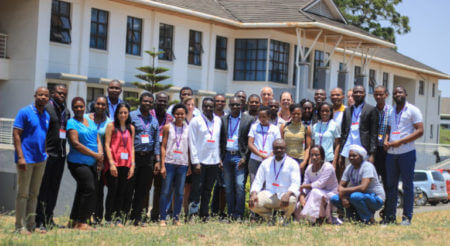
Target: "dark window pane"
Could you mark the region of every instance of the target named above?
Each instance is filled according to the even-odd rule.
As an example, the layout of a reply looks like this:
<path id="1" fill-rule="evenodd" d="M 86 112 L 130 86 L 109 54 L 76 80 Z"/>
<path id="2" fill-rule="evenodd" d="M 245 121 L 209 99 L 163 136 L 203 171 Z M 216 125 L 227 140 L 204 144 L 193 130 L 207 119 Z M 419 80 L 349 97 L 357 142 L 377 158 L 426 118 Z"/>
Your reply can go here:
<path id="1" fill-rule="evenodd" d="M 97 24 L 92 22 L 91 23 L 91 34 L 95 34 L 93 35 L 97 34 Z"/>
<path id="2" fill-rule="evenodd" d="M 274 40 L 271 40 L 270 46 L 269 67 L 269 80 L 275 82 L 283 83 L 287 83 L 287 75 L 289 63 L 289 58 L 288 54 L 289 50 L 289 45 L 290 44 Z"/>
<path id="3" fill-rule="evenodd" d="M 101 23 L 106 24 L 108 20 L 108 13 L 105 11 L 101 11 L 99 12 L 99 16 L 98 20 L 99 19 L 98 21 Z"/>

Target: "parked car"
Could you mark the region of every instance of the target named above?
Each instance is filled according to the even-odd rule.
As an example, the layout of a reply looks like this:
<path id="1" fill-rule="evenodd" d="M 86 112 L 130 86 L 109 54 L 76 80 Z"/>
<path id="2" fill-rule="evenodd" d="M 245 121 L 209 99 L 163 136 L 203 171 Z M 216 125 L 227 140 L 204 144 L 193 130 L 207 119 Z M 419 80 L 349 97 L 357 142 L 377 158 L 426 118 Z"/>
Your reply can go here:
<path id="1" fill-rule="evenodd" d="M 431 205 L 435 205 L 440 202 L 444 202 L 448 200 L 448 196 L 446 187 L 446 183 L 443 176 L 439 171 L 431 170 L 414 170 L 414 187 L 420 187 L 424 194 L 423 201 L 424 206 L 428 201 Z"/>
<path id="2" fill-rule="evenodd" d="M 414 186 L 414 204 L 417 206 L 424 206 L 427 202 L 425 195 L 425 194 L 419 186 L 415 185 Z M 402 183 L 400 180 L 398 187 L 397 207 L 398 208 L 402 208 L 403 206 L 403 188 Z"/>
<path id="3" fill-rule="evenodd" d="M 446 182 L 447 194 L 447 201 L 444 201 L 444 203 L 447 203 L 450 199 L 450 169 L 435 169 L 440 172 L 441 172 L 441 173 L 444 178 Z"/>

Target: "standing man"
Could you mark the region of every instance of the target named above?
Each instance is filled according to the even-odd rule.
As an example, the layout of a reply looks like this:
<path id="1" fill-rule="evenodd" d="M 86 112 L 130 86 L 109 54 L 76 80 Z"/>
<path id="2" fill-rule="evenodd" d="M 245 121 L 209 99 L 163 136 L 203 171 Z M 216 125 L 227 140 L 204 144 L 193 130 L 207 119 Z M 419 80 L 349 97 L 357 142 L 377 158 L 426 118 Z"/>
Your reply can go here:
<path id="1" fill-rule="evenodd" d="M 366 103 L 365 100 L 366 93 L 364 87 L 360 85 L 358 85 L 353 88 L 353 96 L 355 103 L 353 106 L 345 109 L 342 122 L 341 129 L 340 149 L 341 157 L 336 172 L 337 177 L 339 182 L 345 168 L 345 158 L 348 158 L 349 150 L 350 145 L 355 144 L 364 147 L 367 151 L 369 157 L 368 161 L 374 164 L 374 156 L 376 151 L 378 140 L 377 141 L 378 129 L 378 113 L 375 107 Z"/>
<path id="2" fill-rule="evenodd" d="M 114 80 L 109 83 L 107 90 L 108 95 L 107 98 L 108 103 L 108 107 L 106 110 L 106 114 L 110 119 L 114 120 L 114 114 L 118 104 L 123 102 L 121 98 L 120 100 L 120 95 L 122 92 L 122 86 L 119 80 Z M 96 112 L 95 111 L 95 101 L 90 103 L 88 108 L 90 113 Z"/>
<path id="3" fill-rule="evenodd" d="M 181 88 L 179 93 L 180 103 L 183 103 L 184 99 L 188 97 L 193 97 L 193 90 L 189 87 L 185 87 Z M 193 114 L 194 117 L 201 115 L 201 111 L 197 108 L 195 108 Z M 167 111 L 169 114 L 173 114 L 172 113 L 173 106 L 176 104 L 171 104 L 167 110 Z"/>
<path id="4" fill-rule="evenodd" d="M 259 96 L 255 94 L 253 94 L 248 97 L 248 112 L 245 112 L 249 115 L 253 117 L 257 120 L 258 116 L 259 109 L 261 105 L 261 101 Z"/>
<path id="5" fill-rule="evenodd" d="M 385 148 L 387 149 L 386 166 L 387 190 L 387 196 L 385 212 L 386 219 L 382 222 L 389 223 L 393 223 L 396 219 L 396 211 L 397 197 L 399 177 L 401 177 L 404 193 L 403 212 L 403 216 L 401 225 L 410 225 L 413 215 L 414 193 L 414 187 L 413 182 L 416 157 L 416 153 L 414 141 L 423 135 L 423 124 L 421 112 L 418 108 L 406 101 L 407 93 L 404 87 L 399 86 L 394 89 L 393 96 L 396 106 L 392 111 L 385 141 Z"/>
<path id="6" fill-rule="evenodd" d="M 49 91 L 46 87 L 41 87 L 36 90 L 34 95 L 35 101 L 34 103 L 24 107 L 18 112 L 13 125 L 13 139 L 15 151 L 15 159 L 17 170 L 18 190 L 15 207 L 16 218 L 15 227 L 16 232 L 22 234 L 29 234 L 35 230 L 35 214 L 38 194 L 45 169 L 47 156 L 46 149 L 46 139 L 50 121 L 50 116 L 45 107 L 49 100 Z"/>
<path id="7" fill-rule="evenodd" d="M 220 118 L 214 115 L 214 100 L 209 97 L 203 98 L 202 106 L 203 114 L 192 119 L 191 123 L 189 125 L 189 142 L 190 156 L 193 170 L 191 175 L 192 179 L 192 188 L 189 200 L 189 218 L 194 214 L 198 213 L 198 206 L 201 198 L 200 212 L 199 215 L 205 222 L 209 215 L 209 204 L 214 183 L 217 176 L 219 166 L 221 162 L 219 149 L 221 122 Z"/>
<path id="8" fill-rule="evenodd" d="M 346 107 L 343 103 L 344 99 L 344 93 L 342 89 L 340 88 L 335 88 L 331 91 L 330 95 L 331 101 L 333 105 L 333 119 L 336 123 L 339 128 L 341 127 L 342 120 L 344 111 Z"/>
<path id="9" fill-rule="evenodd" d="M 325 90 L 321 89 L 317 89 L 314 94 L 315 108 L 313 111 L 313 121 L 317 121 L 320 119 L 319 110 L 320 107 L 326 100 L 327 99 Z"/>
<path id="10" fill-rule="evenodd" d="M 150 111 L 150 113 L 153 117 L 157 119 L 159 127 L 159 136 L 158 140 L 160 145 L 162 141 L 162 133 L 163 133 L 162 129 L 166 124 L 170 124 L 173 120 L 173 117 L 168 113 L 166 111 L 168 103 L 168 95 L 164 92 L 159 92 L 156 96 L 155 106 L 153 110 Z M 151 213 L 151 221 L 156 222 L 159 220 L 160 210 L 159 208 L 161 191 L 162 187 L 162 176 L 160 172 L 161 168 L 159 158 L 155 164 L 153 173 L 154 177 L 153 181 L 154 181 L 153 203 Z"/>
<path id="11" fill-rule="evenodd" d="M 278 113 L 278 117 L 282 119 L 286 122 L 290 121 L 291 117 L 289 108 L 292 103 L 293 105 L 293 98 L 291 93 L 287 91 L 284 92 L 283 91 L 280 97 L 281 109 Z"/>
<path id="12" fill-rule="evenodd" d="M 249 154 L 248 143 L 248 134 L 253 121 L 253 117 L 241 113 L 241 106 L 242 102 L 240 98 L 236 97 L 232 97 L 229 102 L 230 114 L 221 118 L 222 123 L 220 140 L 221 158 L 223 162 L 224 181 L 225 185 L 226 199 L 228 210 L 228 218 L 234 220 L 242 220 L 244 215 L 245 203 L 245 176 Z"/>
<path id="13" fill-rule="evenodd" d="M 226 100 L 225 95 L 221 94 L 218 94 L 214 96 L 214 114 L 220 118 L 221 117 L 228 114 L 225 112 Z"/>
<path id="14" fill-rule="evenodd" d="M 233 95 L 241 99 L 241 111 L 242 113 L 246 111 L 247 111 L 247 103 L 246 105 L 247 96 L 245 92 L 246 91 L 240 90 L 238 91 Z"/>
<path id="15" fill-rule="evenodd" d="M 46 143 L 46 148 L 48 157 L 39 193 L 36 214 L 36 226 L 42 231 L 46 231 L 56 225 L 53 219 L 53 212 L 56 205 L 59 189 L 64 169 L 66 156 L 66 126 L 67 122 L 70 118 L 70 113 L 66 106 L 67 89 L 65 85 L 61 84 L 55 86 L 48 104 L 45 106 L 45 110 L 50 114 L 50 120 Z"/>
<path id="16" fill-rule="evenodd" d="M 268 106 L 269 100 L 273 99 L 273 89 L 270 87 L 264 87 L 263 89 L 262 87 L 260 94 L 263 106 Z"/>
<path id="17" fill-rule="evenodd" d="M 130 113 L 130 117 L 135 129 L 135 136 L 134 140 L 135 152 L 135 161 L 136 163 L 134 179 L 134 195 L 132 205 L 131 219 L 133 220 L 135 226 L 143 226 L 142 214 L 146 213 L 146 206 L 153 179 L 154 163 L 158 164 L 160 160 L 160 153 L 159 130 L 158 120 L 150 114 L 154 99 L 153 95 L 148 92 L 143 92 L 139 98 L 140 104 L 138 109 Z"/>
<path id="18" fill-rule="evenodd" d="M 278 111 L 279 113 L 280 106 L 279 102 L 275 99 L 271 99 L 270 101 L 269 99 L 270 117 L 270 123 L 274 125 L 279 128 L 281 125 L 286 123 L 286 121 L 280 117 L 278 115 Z"/>

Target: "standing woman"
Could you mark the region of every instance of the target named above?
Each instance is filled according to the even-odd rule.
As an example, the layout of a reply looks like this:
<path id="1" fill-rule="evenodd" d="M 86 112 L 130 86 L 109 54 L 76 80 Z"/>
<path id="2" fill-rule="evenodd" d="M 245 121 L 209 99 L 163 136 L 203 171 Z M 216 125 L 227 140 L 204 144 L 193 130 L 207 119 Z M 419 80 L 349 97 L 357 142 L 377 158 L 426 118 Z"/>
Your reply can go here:
<path id="1" fill-rule="evenodd" d="M 339 156 L 340 134 L 339 128 L 336 123 L 333 119 L 332 105 L 327 102 L 325 102 L 319 107 L 320 121 L 314 124 L 312 132 L 313 140 L 313 145 L 318 145 L 322 146 L 325 152 L 325 161 L 330 162 L 335 168 Z"/>
<path id="2" fill-rule="evenodd" d="M 72 226 L 77 229 L 86 230 L 93 229 L 87 223 L 95 208 L 96 202 L 95 190 L 97 177 L 97 171 L 101 168 L 103 161 L 103 150 L 100 138 L 97 133 L 97 128 L 94 122 L 87 117 L 83 116 L 85 109 L 85 102 L 83 98 L 79 97 L 75 97 L 72 101 L 72 110 L 75 116 L 67 122 L 67 130 L 69 135 L 70 151 L 68 157 L 68 167 L 72 175 L 77 183 L 77 187 L 70 217 Z"/>
<path id="3" fill-rule="evenodd" d="M 186 119 L 185 119 L 188 124 L 194 116 L 194 112 L 196 107 L 195 106 L 195 101 L 193 97 L 188 96 L 188 97 L 185 98 L 182 103 L 186 106 L 187 110 Z"/>
<path id="4" fill-rule="evenodd" d="M 130 109 L 128 105 L 124 103 L 120 103 L 117 108 L 114 115 L 114 121 L 107 125 L 105 137 L 105 148 L 108 160 L 105 164 L 104 170 L 108 188 L 108 192 L 106 200 L 105 210 L 105 220 L 111 223 L 114 215 L 114 223 L 119 227 L 123 227 L 124 218 L 126 218 L 131 205 L 132 193 L 132 184 L 131 179 L 134 174 L 135 165 L 134 144 L 135 128 L 131 124 L 131 120 L 129 115 Z"/>
<path id="5" fill-rule="evenodd" d="M 284 124 L 280 126 L 281 137 L 285 140 L 287 148 L 286 149 L 286 154 L 295 159 L 300 165 L 301 170 L 305 170 L 309 156 L 309 148 L 311 145 L 311 129 L 307 126 L 302 123 L 302 107 L 298 104 L 291 104 L 289 108 L 290 111 L 291 121 Z"/>
<path id="6" fill-rule="evenodd" d="M 188 202 L 191 190 L 191 182 L 192 184 L 191 177 L 191 168 L 188 168 L 188 170 L 186 176 L 185 184 L 184 188 L 183 207 L 185 214 L 189 213 L 188 212 L 188 208 L 189 202 Z M 185 105 L 187 109 L 187 113 L 185 119 L 185 120 L 188 125 L 194 116 L 195 118 L 194 114 L 195 108 L 196 110 L 194 98 L 190 96 L 188 96 L 183 100 L 183 104 Z"/>
<path id="7" fill-rule="evenodd" d="M 308 126 L 312 126 L 315 122 L 313 115 L 313 111 L 315 107 L 314 103 L 311 101 L 307 99 L 303 99 L 300 103 L 300 104 L 302 108 L 302 121 L 304 125 Z"/>
<path id="8" fill-rule="evenodd" d="M 180 225 L 179 216 L 183 202 L 184 187 L 187 171 L 189 167 L 188 131 L 188 125 L 185 121 L 186 115 L 188 111 L 185 105 L 181 104 L 176 104 L 173 108 L 171 113 L 175 118 L 175 122 L 164 126 L 163 129 L 163 140 L 161 146 L 161 173 L 164 177 L 160 202 L 160 213 L 161 217 L 160 224 L 162 226 L 166 226 L 167 211 L 172 197 L 172 189 L 174 193 L 173 211 L 172 215 L 175 225 Z"/>
<path id="9" fill-rule="evenodd" d="M 108 100 L 106 96 L 101 95 L 96 98 L 94 105 L 94 113 L 90 113 L 85 115 L 84 117 L 89 119 L 95 123 L 97 130 L 99 136 L 102 144 L 103 150 L 105 150 L 105 134 L 106 128 L 108 124 L 111 120 L 107 115 L 108 104 Z M 104 170 L 105 163 L 103 163 L 100 171 L 99 172 L 99 177 L 96 184 L 96 204 L 94 212 L 94 224 L 100 224 L 103 218 L 104 204 L 104 189 L 105 183 Z M 105 158 L 104 162 L 107 162 L 109 159 Z"/>

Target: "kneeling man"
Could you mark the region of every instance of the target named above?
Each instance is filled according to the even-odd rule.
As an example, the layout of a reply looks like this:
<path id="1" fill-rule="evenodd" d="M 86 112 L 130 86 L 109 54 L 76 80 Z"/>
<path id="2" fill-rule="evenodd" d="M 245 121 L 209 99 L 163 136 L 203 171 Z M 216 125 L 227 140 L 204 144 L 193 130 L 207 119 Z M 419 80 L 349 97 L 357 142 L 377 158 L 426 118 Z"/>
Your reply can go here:
<path id="1" fill-rule="evenodd" d="M 249 206 L 252 211 L 267 219 L 271 218 L 273 209 L 284 211 L 284 217 L 286 222 L 288 220 L 295 209 L 296 202 L 299 194 L 299 190 L 301 182 L 299 166 L 297 162 L 286 154 L 286 142 L 282 139 L 276 139 L 273 143 L 273 152 L 274 156 L 269 157 L 262 162 L 258 170 L 254 181 L 251 186 L 251 191 L 249 203 Z M 265 182 L 265 187 L 263 190 L 264 184 Z"/>

